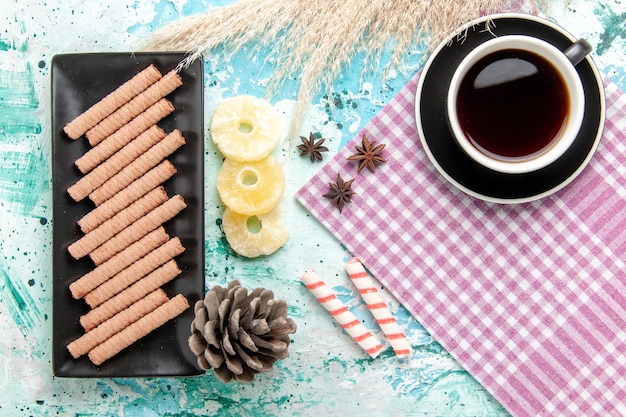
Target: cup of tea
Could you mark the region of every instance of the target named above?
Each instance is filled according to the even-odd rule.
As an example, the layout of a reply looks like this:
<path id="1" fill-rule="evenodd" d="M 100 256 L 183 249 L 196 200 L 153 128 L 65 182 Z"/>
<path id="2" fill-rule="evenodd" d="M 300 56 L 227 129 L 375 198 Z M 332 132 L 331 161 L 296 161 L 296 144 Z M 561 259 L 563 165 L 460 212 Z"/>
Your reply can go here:
<path id="1" fill-rule="evenodd" d="M 582 38 L 565 52 L 545 41 L 527 35 L 506 35 L 484 42 L 471 51 L 457 67 L 451 80 L 447 100 L 447 117 L 452 134 L 461 148 L 478 163 L 492 170 L 510 174 L 517 174 L 536 171 L 556 161 L 570 146 L 578 135 L 584 116 L 585 98 L 582 83 L 575 67 L 591 50 L 591 46 Z"/>

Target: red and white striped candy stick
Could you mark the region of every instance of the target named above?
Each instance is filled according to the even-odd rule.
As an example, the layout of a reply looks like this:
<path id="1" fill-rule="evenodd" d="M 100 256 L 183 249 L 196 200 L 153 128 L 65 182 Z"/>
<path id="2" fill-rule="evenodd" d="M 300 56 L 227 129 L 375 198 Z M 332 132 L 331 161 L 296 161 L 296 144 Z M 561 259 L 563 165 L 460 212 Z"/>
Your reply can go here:
<path id="1" fill-rule="evenodd" d="M 387 305 L 382 298 L 372 279 L 364 268 L 359 259 L 355 257 L 351 259 L 345 264 L 345 268 L 350 278 L 354 284 L 391 345 L 396 355 L 400 357 L 411 355 L 411 348 L 408 340 L 400 328 L 396 320 L 392 315 Z"/>
<path id="2" fill-rule="evenodd" d="M 355 317 L 337 297 L 333 291 L 324 282 L 315 271 L 309 271 L 302 276 L 301 280 L 317 299 L 353 339 L 373 358 L 377 357 L 382 350 L 383 346 L 377 338 L 367 330 L 363 324 Z"/>

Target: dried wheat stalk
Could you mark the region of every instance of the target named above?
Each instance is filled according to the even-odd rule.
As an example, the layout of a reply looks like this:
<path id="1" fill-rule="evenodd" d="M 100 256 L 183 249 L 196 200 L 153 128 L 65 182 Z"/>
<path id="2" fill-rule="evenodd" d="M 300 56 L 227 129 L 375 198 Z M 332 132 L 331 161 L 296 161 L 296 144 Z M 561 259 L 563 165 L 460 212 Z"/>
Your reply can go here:
<path id="1" fill-rule="evenodd" d="M 364 54 L 362 74 L 380 64 L 381 55 L 385 47 L 390 45 L 393 52 L 383 72 L 384 78 L 390 69 L 399 66 L 410 48 L 423 43 L 431 48 L 464 23 L 481 15 L 498 12 L 508 8 L 511 3 L 507 0 L 318 0 L 314 2 L 307 0 L 241 0 L 231 5 L 210 9 L 205 13 L 184 18 L 154 32 L 147 37 L 144 49 L 151 51 L 189 51 L 187 58 L 180 64 L 180 68 L 187 66 L 202 54 L 219 50 L 234 54 L 245 46 L 255 53 L 273 45 L 274 72 L 267 88 L 266 99 L 274 96 L 288 79 L 297 79 L 299 85 L 292 134 L 296 132 L 308 105 L 319 92 L 329 96 L 333 93 L 333 83 L 359 52 Z"/>

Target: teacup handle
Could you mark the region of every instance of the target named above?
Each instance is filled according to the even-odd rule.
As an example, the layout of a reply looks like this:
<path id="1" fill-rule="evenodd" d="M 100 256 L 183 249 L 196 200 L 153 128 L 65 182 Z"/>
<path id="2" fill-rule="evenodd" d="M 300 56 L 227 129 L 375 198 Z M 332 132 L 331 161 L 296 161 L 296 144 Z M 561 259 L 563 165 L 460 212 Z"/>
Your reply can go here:
<path id="1" fill-rule="evenodd" d="M 578 65 L 593 49 L 590 43 L 585 40 L 586 39 L 581 38 L 563 52 L 574 66 Z"/>

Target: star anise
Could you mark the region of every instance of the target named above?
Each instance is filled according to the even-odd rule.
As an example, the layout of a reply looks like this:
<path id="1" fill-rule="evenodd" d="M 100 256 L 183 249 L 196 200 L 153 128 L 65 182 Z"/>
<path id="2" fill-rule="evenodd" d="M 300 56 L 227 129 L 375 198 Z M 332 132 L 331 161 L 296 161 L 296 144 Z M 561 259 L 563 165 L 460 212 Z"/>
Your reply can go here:
<path id="1" fill-rule="evenodd" d="M 326 139 L 322 138 L 316 141 L 313 133 L 311 131 L 309 139 L 300 135 L 300 138 L 303 144 L 296 146 L 300 152 L 300 156 L 304 156 L 309 155 L 310 161 L 314 163 L 316 159 L 320 161 L 323 159 L 322 152 L 327 152 L 328 148 L 322 145 Z"/>
<path id="2" fill-rule="evenodd" d="M 384 163 L 388 161 L 380 155 L 386 145 L 384 144 L 376 145 L 375 141 L 370 142 L 364 134 L 362 140 L 362 146 L 355 146 L 357 153 L 347 158 L 348 160 L 355 161 L 359 161 L 358 169 L 357 172 L 359 173 L 366 167 L 373 173 L 375 172 L 377 163 Z"/>
<path id="3" fill-rule="evenodd" d="M 343 209 L 345 204 L 351 203 L 351 199 L 355 192 L 351 188 L 354 178 L 348 181 L 344 181 L 344 180 L 338 172 L 337 179 L 335 183 L 329 183 L 330 191 L 322 196 L 331 200 L 332 204 L 338 207 L 340 214 Z"/>

